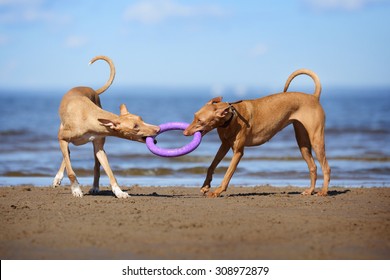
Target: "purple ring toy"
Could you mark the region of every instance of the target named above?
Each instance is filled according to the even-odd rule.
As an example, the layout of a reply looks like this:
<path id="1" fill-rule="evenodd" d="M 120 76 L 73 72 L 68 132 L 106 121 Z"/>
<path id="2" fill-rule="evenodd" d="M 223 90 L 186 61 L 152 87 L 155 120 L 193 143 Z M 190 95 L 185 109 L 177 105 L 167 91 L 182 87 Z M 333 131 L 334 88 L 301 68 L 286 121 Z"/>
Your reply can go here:
<path id="1" fill-rule="evenodd" d="M 181 156 L 187 154 L 191 152 L 197 148 L 201 142 L 202 137 L 200 132 L 196 132 L 194 135 L 193 140 L 188 144 L 180 148 L 170 149 L 165 149 L 155 146 L 154 141 L 155 137 L 146 137 L 146 144 L 149 150 L 154 154 L 163 157 L 174 157 Z M 185 130 L 189 125 L 188 123 L 178 122 L 171 122 L 159 125 L 160 129 L 158 135 L 166 131 L 175 130 Z"/>

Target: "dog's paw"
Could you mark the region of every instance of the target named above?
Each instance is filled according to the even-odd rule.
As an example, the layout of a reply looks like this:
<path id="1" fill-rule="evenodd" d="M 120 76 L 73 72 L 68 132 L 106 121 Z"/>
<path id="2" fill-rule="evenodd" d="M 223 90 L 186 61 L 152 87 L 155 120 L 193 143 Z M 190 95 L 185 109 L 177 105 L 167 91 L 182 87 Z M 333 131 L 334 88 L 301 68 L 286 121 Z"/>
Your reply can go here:
<path id="1" fill-rule="evenodd" d="M 207 195 L 208 198 L 215 198 L 220 196 L 220 194 L 216 192 L 208 192 Z"/>
<path id="2" fill-rule="evenodd" d="M 122 193 L 115 193 L 115 196 L 118 198 L 127 198 L 131 196 L 129 194 L 125 192 L 120 192 Z"/>
<path id="3" fill-rule="evenodd" d="M 321 191 L 315 194 L 317 195 L 315 196 L 319 196 L 324 197 L 328 195 L 327 191 L 325 192 L 326 191 Z"/>
<path id="4" fill-rule="evenodd" d="M 112 190 L 114 194 L 117 198 L 127 198 L 131 196 L 127 193 L 122 191 L 119 187 L 119 185 L 118 187 L 117 185 L 112 187 Z"/>
<path id="5" fill-rule="evenodd" d="M 201 193 L 205 195 L 209 192 L 210 188 L 211 187 L 206 186 L 204 188 L 203 186 L 200 190 Z"/>
<path id="6" fill-rule="evenodd" d="M 83 197 L 83 194 L 81 188 L 80 190 L 80 185 L 78 183 L 74 183 L 76 184 L 71 185 L 72 195 L 75 197 Z"/>
<path id="7" fill-rule="evenodd" d="M 55 188 L 60 186 L 61 184 L 61 183 L 63 176 L 59 176 L 58 173 L 53 180 L 52 187 Z"/>
<path id="8" fill-rule="evenodd" d="M 73 196 L 76 197 L 81 197 L 79 198 L 83 197 L 83 193 L 82 193 L 81 189 L 73 189 L 72 192 Z"/>
<path id="9" fill-rule="evenodd" d="M 308 189 L 304 191 L 300 194 L 303 195 L 312 195 L 314 192 L 314 190 Z"/>
<path id="10" fill-rule="evenodd" d="M 89 190 L 89 194 L 93 195 L 97 195 L 99 192 L 99 188 L 98 187 L 94 187 Z"/>

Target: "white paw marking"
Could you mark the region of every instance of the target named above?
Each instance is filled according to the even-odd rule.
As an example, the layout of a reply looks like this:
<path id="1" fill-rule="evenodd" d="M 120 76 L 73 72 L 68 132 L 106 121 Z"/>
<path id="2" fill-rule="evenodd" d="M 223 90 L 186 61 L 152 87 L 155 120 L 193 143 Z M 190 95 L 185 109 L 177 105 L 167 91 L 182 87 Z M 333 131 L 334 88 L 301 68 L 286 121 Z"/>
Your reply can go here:
<path id="1" fill-rule="evenodd" d="M 115 185 L 113 187 L 112 185 L 112 190 L 116 197 L 119 198 L 126 198 L 130 197 L 128 193 L 122 191 L 119 187 L 120 186 Z"/>
<path id="2" fill-rule="evenodd" d="M 53 180 L 52 186 L 53 188 L 57 187 L 61 185 L 61 181 L 62 181 L 64 175 L 62 174 L 64 173 L 57 173 L 54 179 Z"/>
<path id="3" fill-rule="evenodd" d="M 83 194 L 80 188 L 79 184 L 75 183 L 77 184 L 72 185 L 71 187 L 73 196 L 76 197 L 83 197 Z"/>

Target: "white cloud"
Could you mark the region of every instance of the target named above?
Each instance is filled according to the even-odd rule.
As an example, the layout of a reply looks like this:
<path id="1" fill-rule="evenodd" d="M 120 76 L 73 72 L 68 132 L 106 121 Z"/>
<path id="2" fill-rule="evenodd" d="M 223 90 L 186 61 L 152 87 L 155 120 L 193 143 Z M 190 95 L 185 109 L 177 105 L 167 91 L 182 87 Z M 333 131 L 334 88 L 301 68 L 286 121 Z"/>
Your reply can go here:
<path id="1" fill-rule="evenodd" d="M 384 3 L 386 1 L 384 0 L 305 0 L 305 1 L 309 6 L 315 10 L 320 11 L 340 10 L 345 11 L 350 11 L 359 10 L 368 6 L 372 4 Z"/>
<path id="2" fill-rule="evenodd" d="M 245 96 L 247 94 L 248 90 L 248 88 L 246 86 L 242 85 L 237 85 L 234 87 L 234 91 L 235 95 L 241 98 Z"/>
<path id="3" fill-rule="evenodd" d="M 37 22 L 64 23 L 70 20 L 67 16 L 48 10 L 43 7 L 43 1 L 39 0 L 0 0 L 0 8 L 4 8 L 0 13 L 0 23 L 5 23 L 10 24 L 24 22 L 24 23 Z"/>
<path id="4" fill-rule="evenodd" d="M 250 52 L 251 56 L 258 57 L 265 55 L 268 51 L 268 46 L 266 44 L 260 43 L 253 47 Z"/>
<path id="5" fill-rule="evenodd" d="M 219 84 L 215 84 L 213 85 L 212 85 L 210 90 L 211 96 L 215 97 L 218 96 L 222 96 L 225 91 L 225 87 L 223 85 Z"/>
<path id="6" fill-rule="evenodd" d="M 77 48 L 82 47 L 88 43 L 88 38 L 83 36 L 77 36 L 73 35 L 66 38 L 65 45 L 66 47 L 71 48 Z"/>
<path id="7" fill-rule="evenodd" d="M 205 16 L 214 17 L 220 17 L 226 15 L 226 11 L 225 11 L 220 7 L 216 5 L 188 5 L 179 3 L 172 0 L 142 0 L 128 7 L 124 15 L 125 20 L 130 21 L 137 21 L 144 24 L 151 24 L 161 22 L 168 19 L 173 18 L 178 18 L 201 17 Z"/>

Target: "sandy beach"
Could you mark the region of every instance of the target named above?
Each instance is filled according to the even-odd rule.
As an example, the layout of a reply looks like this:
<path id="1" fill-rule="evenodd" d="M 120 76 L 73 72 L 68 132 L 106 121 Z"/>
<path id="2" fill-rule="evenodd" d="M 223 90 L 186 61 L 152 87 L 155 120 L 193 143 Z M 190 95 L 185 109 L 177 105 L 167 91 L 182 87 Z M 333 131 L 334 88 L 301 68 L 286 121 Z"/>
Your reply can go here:
<path id="1" fill-rule="evenodd" d="M 69 187 L 54 188 L 26 186 L 0 187 L 1 226 L 0 237 L 0 258 L 5 259 L 299 259 L 390 259 L 390 188 L 331 188 L 328 197 L 300 196 L 302 188 L 262 186 L 254 187 L 230 187 L 223 197 L 211 200 L 200 195 L 198 188 L 176 187 L 143 187 L 135 186 L 122 188 L 132 196 L 128 199 L 116 199 L 108 188 L 103 188 L 98 196 L 86 195 L 80 199 L 72 197 Z M 83 187 L 84 194 L 88 192 L 89 187 Z"/>

